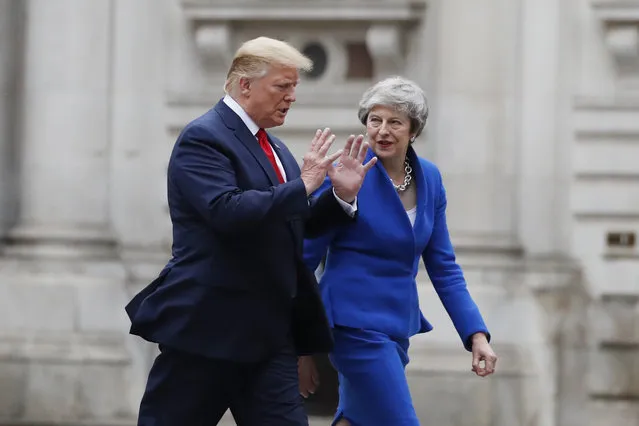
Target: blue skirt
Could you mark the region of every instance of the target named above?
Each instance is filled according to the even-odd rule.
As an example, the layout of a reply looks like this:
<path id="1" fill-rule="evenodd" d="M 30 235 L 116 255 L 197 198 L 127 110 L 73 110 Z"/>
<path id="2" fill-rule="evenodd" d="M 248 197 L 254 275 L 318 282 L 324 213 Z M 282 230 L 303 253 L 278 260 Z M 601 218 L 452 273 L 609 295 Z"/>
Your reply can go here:
<path id="1" fill-rule="evenodd" d="M 408 339 L 397 340 L 379 332 L 336 326 L 333 330 L 335 341 L 334 349 L 330 356 L 330 360 L 338 372 L 339 382 L 339 403 L 333 426 L 343 417 L 350 422 L 352 426 L 420 426 L 414 409 L 404 369 L 409 360 L 407 352 L 409 344 Z"/>

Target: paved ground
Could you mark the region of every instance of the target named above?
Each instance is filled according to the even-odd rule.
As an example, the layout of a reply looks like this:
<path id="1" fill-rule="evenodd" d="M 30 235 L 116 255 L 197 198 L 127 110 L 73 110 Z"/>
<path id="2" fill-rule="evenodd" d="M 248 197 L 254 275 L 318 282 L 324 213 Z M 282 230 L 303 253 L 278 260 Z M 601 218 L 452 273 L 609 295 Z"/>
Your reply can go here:
<path id="1" fill-rule="evenodd" d="M 309 419 L 309 426 L 330 426 L 332 418 L 328 417 L 322 418 L 317 417 L 313 417 Z M 228 412 L 218 426 L 234 426 L 237 424 L 233 420 L 232 416 Z"/>

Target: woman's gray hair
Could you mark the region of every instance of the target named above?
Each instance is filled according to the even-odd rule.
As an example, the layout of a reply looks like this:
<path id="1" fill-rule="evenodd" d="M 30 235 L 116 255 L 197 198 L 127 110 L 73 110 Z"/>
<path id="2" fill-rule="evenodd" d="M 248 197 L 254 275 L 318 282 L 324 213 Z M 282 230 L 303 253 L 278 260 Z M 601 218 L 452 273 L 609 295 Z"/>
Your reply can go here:
<path id="1" fill-rule="evenodd" d="M 362 124 L 366 125 L 368 116 L 371 110 L 376 106 L 383 106 L 391 108 L 403 113 L 407 114 L 411 121 L 411 132 L 414 132 L 416 137 L 420 135 L 426 124 L 429 112 L 428 101 L 424 92 L 415 82 L 398 76 L 393 76 L 380 81 L 365 91 L 359 103 L 358 117 Z"/>

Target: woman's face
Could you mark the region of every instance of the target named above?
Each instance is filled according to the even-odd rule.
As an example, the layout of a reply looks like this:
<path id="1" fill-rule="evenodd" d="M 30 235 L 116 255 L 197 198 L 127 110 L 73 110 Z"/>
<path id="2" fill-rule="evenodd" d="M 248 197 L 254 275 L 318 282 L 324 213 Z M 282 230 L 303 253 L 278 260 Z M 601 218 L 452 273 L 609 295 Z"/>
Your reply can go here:
<path id="1" fill-rule="evenodd" d="M 384 106 L 375 106 L 368 114 L 366 126 L 370 145 L 371 148 L 380 160 L 397 157 L 405 158 L 410 141 L 413 136 L 411 132 L 411 121 L 407 114 L 399 112 L 394 109 Z"/>

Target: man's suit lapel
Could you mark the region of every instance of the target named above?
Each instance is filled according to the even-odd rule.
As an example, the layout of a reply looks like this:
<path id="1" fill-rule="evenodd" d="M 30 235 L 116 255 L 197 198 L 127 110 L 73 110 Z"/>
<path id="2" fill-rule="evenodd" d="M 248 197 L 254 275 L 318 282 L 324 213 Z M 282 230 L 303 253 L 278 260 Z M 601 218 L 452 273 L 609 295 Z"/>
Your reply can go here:
<path id="1" fill-rule="evenodd" d="M 295 159 L 288 149 L 276 138 L 269 135 L 270 140 L 274 150 L 277 156 L 280 160 L 285 171 L 286 175 L 288 181 L 298 178 L 300 174 L 299 167 Z"/>
<path id="2" fill-rule="evenodd" d="M 280 160 L 285 171 L 287 180 L 288 181 L 296 179 L 300 176 L 300 171 L 299 166 L 291 152 L 288 149 L 282 142 L 269 134 L 270 141 L 277 156 Z M 300 253 L 303 248 L 302 244 L 304 232 L 303 221 L 289 221 L 290 228 L 295 241 L 300 244 Z"/>
<path id="3" fill-rule="evenodd" d="M 279 183 L 276 173 L 257 140 L 238 116 L 223 102 L 219 101 L 215 107 L 215 109 L 222 118 L 229 129 L 233 130 L 236 137 L 247 149 L 253 156 L 267 175 L 272 185 L 278 185 Z"/>

